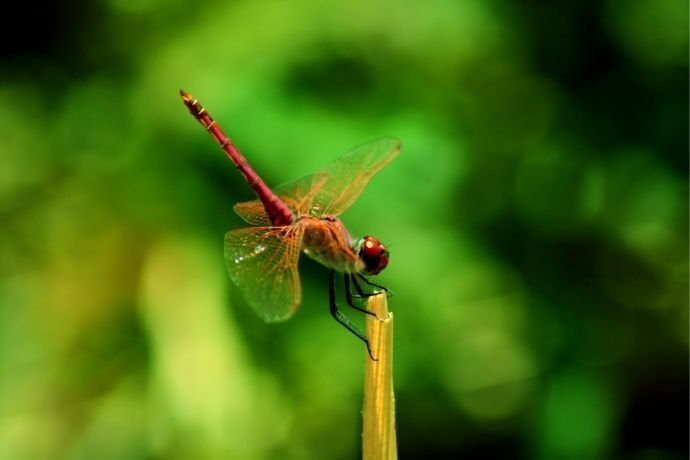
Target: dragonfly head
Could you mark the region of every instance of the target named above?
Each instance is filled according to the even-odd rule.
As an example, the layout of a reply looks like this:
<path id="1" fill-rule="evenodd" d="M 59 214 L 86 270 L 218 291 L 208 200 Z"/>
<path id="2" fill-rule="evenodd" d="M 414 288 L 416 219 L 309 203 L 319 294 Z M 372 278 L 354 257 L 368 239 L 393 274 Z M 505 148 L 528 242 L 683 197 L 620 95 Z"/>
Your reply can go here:
<path id="1" fill-rule="evenodd" d="M 389 258 L 389 252 L 379 240 L 371 236 L 365 236 L 358 240 L 354 246 L 355 251 L 364 264 L 364 268 L 362 272 L 369 275 L 376 275 L 387 266 Z"/>

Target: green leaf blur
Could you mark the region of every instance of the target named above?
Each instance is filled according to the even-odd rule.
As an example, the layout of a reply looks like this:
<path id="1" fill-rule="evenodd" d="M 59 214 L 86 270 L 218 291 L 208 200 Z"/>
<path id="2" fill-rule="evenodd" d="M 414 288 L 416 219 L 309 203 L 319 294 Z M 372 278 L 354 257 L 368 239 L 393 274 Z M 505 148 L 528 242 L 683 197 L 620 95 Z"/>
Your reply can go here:
<path id="1" fill-rule="evenodd" d="M 101 2 L 56 2 L 50 6 L 15 4 L 5 14 L 0 75 L 0 460 L 342 459 L 359 457 L 364 346 L 328 316 L 327 270 L 302 257 L 303 305 L 290 322 L 267 325 L 256 317 L 225 274 L 223 233 L 245 225 L 231 210 L 234 203 L 252 198 L 250 187 L 180 102 L 178 89 L 190 91 L 210 111 L 270 186 L 313 172 L 350 148 L 381 136 L 401 138 L 402 154 L 375 177 L 343 219 L 353 235 L 374 234 L 392 249 L 390 265 L 376 280 L 395 292 L 389 304 L 396 316 L 395 375 L 399 456 L 406 459 L 617 459 L 658 460 L 687 458 L 688 356 L 688 4 L 679 0 L 632 0 L 530 2 L 433 0 L 428 2 L 276 0 L 189 3 L 158 0 L 108 0 Z"/>

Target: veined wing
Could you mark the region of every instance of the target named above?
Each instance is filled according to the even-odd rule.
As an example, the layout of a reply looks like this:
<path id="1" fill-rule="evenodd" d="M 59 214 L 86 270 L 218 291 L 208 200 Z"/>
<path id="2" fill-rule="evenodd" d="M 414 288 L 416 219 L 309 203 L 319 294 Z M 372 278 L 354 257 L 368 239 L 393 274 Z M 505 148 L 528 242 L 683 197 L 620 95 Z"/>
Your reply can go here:
<path id="1" fill-rule="evenodd" d="M 297 265 L 303 233 L 302 226 L 286 226 L 284 227 L 251 227 L 229 231 L 225 236 L 225 260 L 230 277 L 240 290 L 251 307 L 267 322 L 277 322 L 286 320 L 294 314 L 301 301 L 301 288 Z"/>
<path id="2" fill-rule="evenodd" d="M 305 176 L 275 188 L 274 193 L 297 215 L 339 215 L 352 205 L 372 177 L 398 155 L 401 143 L 395 138 L 382 138 L 350 150 L 338 159 L 328 164 L 317 173 Z M 244 220 L 253 225 L 272 225 L 259 199 L 235 204 L 234 209 Z"/>
<path id="3" fill-rule="evenodd" d="M 249 224 L 257 226 L 270 226 L 271 222 L 261 201 L 257 199 L 245 202 L 236 203 L 233 208 L 238 215 Z"/>
<path id="4" fill-rule="evenodd" d="M 277 187 L 273 191 L 288 207 L 295 215 L 307 214 L 310 208 L 315 195 L 320 189 L 326 181 L 327 177 L 323 172 L 305 176 Z M 250 201 L 238 203 L 234 206 L 235 212 L 247 222 L 253 225 L 266 226 L 270 226 L 271 222 L 260 200 L 256 199 Z"/>
<path id="5" fill-rule="evenodd" d="M 352 205 L 372 177 L 398 155 L 400 148 L 399 140 L 392 138 L 381 138 L 350 150 L 342 156 L 324 167 L 319 174 L 325 174 L 327 179 L 312 201 L 310 213 L 314 215 L 340 215 Z"/>

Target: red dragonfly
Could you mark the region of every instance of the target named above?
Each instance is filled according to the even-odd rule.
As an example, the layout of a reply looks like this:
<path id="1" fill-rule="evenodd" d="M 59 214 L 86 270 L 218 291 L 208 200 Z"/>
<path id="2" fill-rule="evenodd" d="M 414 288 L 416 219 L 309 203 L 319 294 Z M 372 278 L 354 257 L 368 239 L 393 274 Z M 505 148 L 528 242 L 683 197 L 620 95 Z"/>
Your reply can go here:
<path id="1" fill-rule="evenodd" d="M 371 356 L 368 339 L 337 307 L 335 296 L 335 272 L 343 273 L 347 304 L 357 310 L 372 314 L 355 303 L 354 299 L 364 298 L 386 289 L 368 280 L 364 275 L 376 275 L 388 265 L 389 252 L 379 240 L 371 236 L 353 239 L 338 217 L 352 205 L 372 177 L 399 154 L 400 141 L 390 138 L 383 138 L 353 149 L 315 173 L 290 182 L 271 190 L 255 172 L 207 111 L 188 92 L 180 91 L 183 100 L 190 112 L 207 130 L 230 158 L 259 198 L 233 206 L 237 214 L 254 227 L 231 230 L 225 236 L 225 258 L 230 277 L 242 292 L 250 306 L 267 322 L 279 322 L 292 317 L 301 301 L 301 286 L 297 267 L 300 250 L 329 269 L 329 299 L 331 315 L 340 323 L 366 343 Z M 374 292 L 366 293 L 357 279 L 374 288 Z M 351 285 L 358 293 L 352 294 Z"/>

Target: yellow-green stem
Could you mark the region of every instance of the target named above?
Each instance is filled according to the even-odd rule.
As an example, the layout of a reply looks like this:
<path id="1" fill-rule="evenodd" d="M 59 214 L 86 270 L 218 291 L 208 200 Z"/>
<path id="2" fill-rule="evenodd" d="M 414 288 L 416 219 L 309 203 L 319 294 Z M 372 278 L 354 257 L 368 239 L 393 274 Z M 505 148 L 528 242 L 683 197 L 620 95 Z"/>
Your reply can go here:
<path id="1" fill-rule="evenodd" d="M 369 298 L 368 310 L 376 314 L 377 318 L 367 315 L 366 330 L 372 353 L 377 361 L 372 360 L 367 353 L 366 357 L 363 420 L 363 460 L 397 460 L 397 454 L 393 384 L 392 373 L 393 343 L 393 315 L 387 311 L 387 295 L 383 293 Z"/>

